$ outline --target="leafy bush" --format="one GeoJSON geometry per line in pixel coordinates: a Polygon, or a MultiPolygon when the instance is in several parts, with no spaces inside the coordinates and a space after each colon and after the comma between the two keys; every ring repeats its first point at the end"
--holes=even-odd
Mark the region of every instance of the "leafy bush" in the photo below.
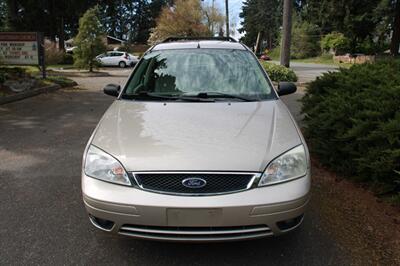
{"type": "Polygon", "coordinates": [[[281,81],[295,82],[298,80],[297,76],[293,70],[280,65],[278,65],[271,63],[265,62],[261,62],[262,65],[268,74],[272,81],[278,82],[281,81]]]}
{"type": "Polygon", "coordinates": [[[321,48],[325,51],[327,52],[332,51],[337,55],[342,55],[346,53],[350,52],[350,40],[341,33],[337,32],[333,32],[329,34],[328,34],[322,38],[321,43],[321,48]]]}
{"type": "Polygon", "coordinates": [[[318,56],[321,52],[320,44],[319,29],[317,25],[311,24],[307,22],[301,22],[303,23],[296,22],[293,27],[292,36],[291,57],[295,59],[302,59],[307,58],[314,57],[318,56]]]}
{"type": "Polygon", "coordinates": [[[62,87],[72,87],[78,84],[74,81],[68,78],[60,76],[48,76],[46,79],[46,80],[59,85],[62,87]]]}
{"type": "Polygon", "coordinates": [[[45,46],[45,61],[46,65],[54,65],[59,64],[62,62],[64,54],[64,51],[60,50],[56,47],[55,43],[46,43],[45,46]]]}
{"type": "Polygon", "coordinates": [[[276,47],[270,50],[267,54],[271,59],[275,60],[279,60],[280,58],[280,51],[281,47],[279,46],[276,47]]]}
{"type": "Polygon", "coordinates": [[[6,74],[1,72],[0,73],[0,84],[3,84],[5,82],[6,78],[6,74]]]}
{"type": "Polygon", "coordinates": [[[392,189],[400,190],[400,63],[393,60],[370,64],[356,65],[348,69],[342,69],[338,72],[325,74],[309,85],[308,90],[303,100],[303,112],[305,116],[305,132],[312,149],[319,157],[322,163],[346,176],[354,177],[358,180],[388,185],[392,189]]]}
{"type": "Polygon", "coordinates": [[[72,65],[74,63],[73,56],[72,54],[64,53],[61,63],[61,64],[70,65],[70,64],[72,65]]]}
{"type": "Polygon", "coordinates": [[[30,74],[28,73],[27,73],[26,69],[19,67],[0,67],[0,84],[4,83],[7,79],[15,79],[26,78],[30,78],[30,74]]]}

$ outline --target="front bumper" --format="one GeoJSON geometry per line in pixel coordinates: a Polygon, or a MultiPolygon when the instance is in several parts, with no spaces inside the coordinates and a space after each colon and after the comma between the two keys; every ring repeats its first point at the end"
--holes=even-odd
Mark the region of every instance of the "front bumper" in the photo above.
{"type": "Polygon", "coordinates": [[[300,225],[307,204],[309,200],[310,182],[310,175],[289,182],[260,188],[251,189],[243,192],[214,196],[177,196],[153,193],[130,187],[112,184],[91,178],[84,175],[82,181],[83,199],[91,221],[98,228],[108,232],[140,238],[173,241],[223,241],[251,239],[281,234],[292,230],[300,225]]]}

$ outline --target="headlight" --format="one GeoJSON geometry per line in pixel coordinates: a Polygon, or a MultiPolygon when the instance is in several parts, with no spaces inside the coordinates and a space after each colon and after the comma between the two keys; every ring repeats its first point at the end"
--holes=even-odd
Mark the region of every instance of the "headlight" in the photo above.
{"type": "Polygon", "coordinates": [[[132,185],[125,170],[123,167],[115,158],[96,147],[91,145],[87,152],[84,169],[85,173],[89,176],[98,179],[114,183],[125,185],[132,185]]]}
{"type": "Polygon", "coordinates": [[[303,145],[300,145],[285,153],[272,161],[268,166],[260,179],[259,186],[264,186],[278,183],[297,178],[306,175],[307,171],[307,160],[305,150],[303,145]]]}

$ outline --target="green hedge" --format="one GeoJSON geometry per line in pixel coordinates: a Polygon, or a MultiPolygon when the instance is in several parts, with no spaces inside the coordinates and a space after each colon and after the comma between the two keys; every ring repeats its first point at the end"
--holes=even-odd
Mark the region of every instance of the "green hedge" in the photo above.
{"type": "Polygon", "coordinates": [[[272,81],[278,82],[281,81],[295,82],[299,79],[293,70],[280,65],[278,65],[271,63],[265,62],[261,62],[262,65],[268,74],[272,81]]]}
{"type": "Polygon", "coordinates": [[[390,189],[395,189],[399,191],[400,183],[400,62],[387,61],[374,64],[357,65],[347,69],[342,69],[338,72],[325,74],[309,85],[308,90],[303,100],[303,112],[305,116],[305,134],[313,151],[320,159],[323,164],[346,176],[355,178],[360,181],[373,182],[388,185],[390,189]]]}

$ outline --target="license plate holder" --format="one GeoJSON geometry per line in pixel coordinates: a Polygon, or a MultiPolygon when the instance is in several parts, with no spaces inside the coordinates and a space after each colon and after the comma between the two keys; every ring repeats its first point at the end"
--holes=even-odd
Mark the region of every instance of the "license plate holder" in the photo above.
{"type": "Polygon", "coordinates": [[[222,221],[222,209],[215,208],[213,209],[192,209],[172,208],[168,208],[167,211],[167,222],[169,226],[189,226],[187,227],[196,226],[216,226],[221,225],[222,221]]]}

